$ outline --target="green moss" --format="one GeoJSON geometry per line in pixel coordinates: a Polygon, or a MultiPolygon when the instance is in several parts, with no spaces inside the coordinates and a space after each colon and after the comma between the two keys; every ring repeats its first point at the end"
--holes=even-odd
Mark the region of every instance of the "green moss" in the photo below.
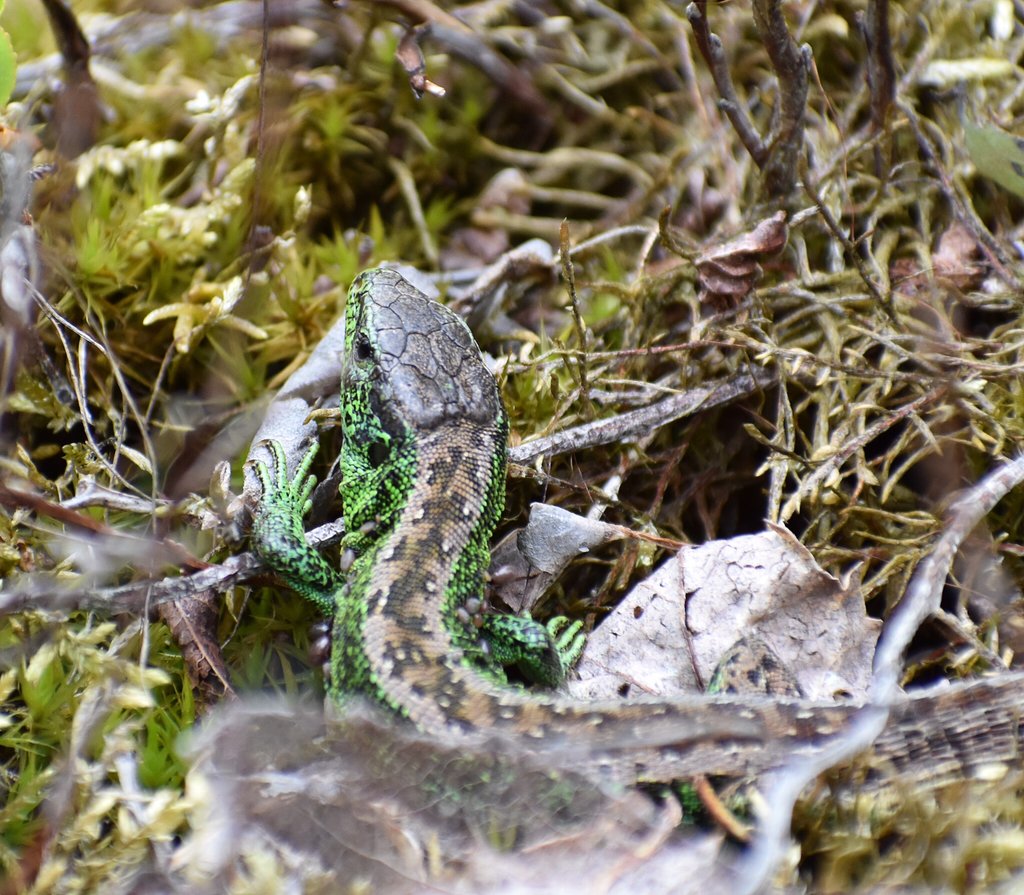
{"type": "MultiPolygon", "coordinates": [[[[953,99],[911,78],[883,133],[871,131],[863,44],[845,9],[817,8],[801,24],[821,85],[808,107],[809,188],[785,199],[792,227],[783,253],[759,257],[758,291],[722,311],[702,298],[693,259],[774,211],[759,206],[760,176],[714,102],[717,95],[677,6],[638,0],[621,17],[564,11],[543,20],[470,18],[522,80],[481,69],[425,37],[428,76],[449,92],[416,100],[394,55],[402,30],[365,3],[275,36],[259,137],[258,32],[222,41],[199,24],[171,28],[142,50],[129,19],[97,57],[116,77],[99,79],[103,111],[98,146],[37,182],[32,218],[42,262],[41,292],[62,317],[39,309],[37,331],[56,376],[19,342],[17,375],[3,377],[4,480],[58,504],[93,482],[142,502],[141,506],[77,508],[83,522],[144,538],[150,532],[217,559],[237,549],[229,523],[199,534],[186,494],[205,490],[214,458],[232,461],[232,485],[240,488],[240,431],[254,423],[262,402],[342,312],[346,286],[360,270],[386,259],[423,265],[425,235],[446,262],[456,230],[514,245],[539,232],[554,241],[564,218],[574,247],[593,235],[605,240],[573,257],[587,344],[581,347],[563,287],[530,271],[514,271],[493,315],[506,314],[523,337],[489,335],[488,351],[511,358],[501,380],[517,440],[623,412],[652,383],[647,400],[756,367],[777,370],[783,384],[721,412],[696,413],[636,444],[611,445],[545,461],[546,483],[516,482],[512,506],[541,498],[579,509],[615,474],[625,483],[605,519],[692,540],[728,536],[767,517],[786,523],[832,573],[859,572],[873,613],[891,611],[941,528],[946,497],[1020,449],[1024,413],[1018,251],[1021,204],[976,172],[964,148],[960,115],[1016,132],[1024,110],[1012,84],[966,78],[953,99]],[[939,240],[966,219],[983,246],[938,264],[939,240]],[[395,176],[395,162],[409,170],[427,223],[422,235],[395,176]],[[482,190],[507,167],[521,177],[512,195],[486,206],[482,190]],[[663,219],[662,239],[617,230],[663,219]],[[806,213],[819,199],[838,226],[806,213]],[[580,395],[581,369],[600,402],[580,395]],[[837,456],[834,472],[820,481],[814,475],[837,456]]],[[[181,763],[174,745],[198,714],[180,654],[159,623],[118,615],[116,624],[150,626],[144,667],[161,677],[141,684],[142,636],[106,628],[106,614],[59,611],[1,617],[0,867],[12,869],[43,828],[41,806],[71,748],[78,750],[73,802],[52,845],[54,876],[94,890],[147,852],[110,799],[120,782],[107,741],[135,754],[144,798],[168,797],[165,831],[185,829],[181,763]],[[77,744],[72,734],[94,700],[104,704],[94,734],[77,744]]],[[[992,824],[953,804],[947,828],[926,811],[886,825],[841,812],[798,822],[809,886],[836,891],[893,873],[917,884],[967,881],[965,867],[983,867],[991,880],[1017,860],[1011,830],[1021,817],[997,798],[992,824]],[[947,831],[924,843],[914,832],[927,823],[947,831]],[[856,875],[867,857],[881,876],[856,875]]],[[[92,593],[112,584],[180,571],[173,561],[142,567],[139,551],[90,535],[39,508],[0,510],[0,569],[5,591],[25,585],[92,593]]],[[[313,609],[263,588],[228,595],[217,632],[235,690],[303,693],[317,687],[305,653],[313,609]]],[[[931,62],[1012,55],[1012,44],[996,38],[989,5],[919,0],[891,7],[897,69],[924,73],[931,62]]],[[[776,103],[771,70],[743,4],[708,6],[754,128],[766,134],[776,103]]],[[[39,5],[7,0],[2,19],[24,66],[55,47],[39,5]]],[[[1022,498],[1010,494],[987,520],[1012,589],[1021,587],[1022,498]]],[[[632,577],[613,562],[587,564],[568,601],[590,618],[632,577]]],[[[964,645],[933,629],[934,654],[911,666],[918,673],[958,662],[964,645]]],[[[42,132],[53,98],[40,82],[24,126],[21,109],[7,122],[42,132]]],[[[129,14],[136,3],[75,2],[75,13],[129,14]]],[[[987,619],[980,636],[1005,651],[1013,631],[987,619]]]]}

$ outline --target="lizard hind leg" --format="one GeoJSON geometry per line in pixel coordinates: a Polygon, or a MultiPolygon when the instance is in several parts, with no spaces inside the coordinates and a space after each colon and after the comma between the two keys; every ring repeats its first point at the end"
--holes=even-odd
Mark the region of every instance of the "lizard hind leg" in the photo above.
{"type": "Polygon", "coordinates": [[[505,668],[513,668],[529,682],[553,688],[563,683],[569,670],[582,653],[585,639],[581,632],[582,622],[571,622],[563,616],[554,617],[546,626],[528,617],[502,614],[484,615],[480,629],[490,660],[505,668]]]}

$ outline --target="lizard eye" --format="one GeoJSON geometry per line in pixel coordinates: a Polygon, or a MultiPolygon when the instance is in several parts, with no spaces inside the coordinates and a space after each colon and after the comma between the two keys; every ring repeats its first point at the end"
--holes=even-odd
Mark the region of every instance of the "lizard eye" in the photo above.
{"type": "Polygon", "coordinates": [[[373,358],[373,351],[369,339],[364,333],[357,336],[353,349],[356,361],[365,362],[373,358]]]}

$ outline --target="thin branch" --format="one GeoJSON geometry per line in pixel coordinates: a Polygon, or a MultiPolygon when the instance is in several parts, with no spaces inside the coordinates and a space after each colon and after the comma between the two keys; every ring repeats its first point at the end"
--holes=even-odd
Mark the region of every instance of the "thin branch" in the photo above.
{"type": "Polygon", "coordinates": [[[770,196],[784,196],[790,193],[797,181],[798,161],[803,152],[804,124],[812,57],[809,45],[798,46],[789,31],[784,18],[781,0],[754,0],[752,7],[755,24],[778,79],[778,105],[780,112],[770,143],[769,156],[762,165],[766,190],[770,196]]]}
{"type": "Polygon", "coordinates": [[[691,25],[698,48],[708,66],[720,96],[719,107],[729,119],[745,148],[760,169],[768,157],[768,147],[757,132],[735,90],[730,74],[727,60],[720,39],[710,31],[706,16],[706,0],[697,0],[687,6],[686,15],[691,25]]]}
{"type": "Polygon", "coordinates": [[[964,539],[1011,489],[1024,482],[1024,454],[1000,466],[962,494],[950,507],[947,526],[929,556],[918,566],[906,592],[888,622],[876,650],[875,661],[874,702],[889,701],[897,690],[902,654],[924,620],[939,608],[942,592],[955,555],[964,539]]]}
{"type": "Polygon", "coordinates": [[[895,68],[889,24],[889,0],[869,0],[865,15],[858,18],[868,51],[867,64],[867,77],[870,93],[870,103],[872,122],[875,129],[881,131],[885,127],[889,112],[895,99],[895,68]]]}
{"type": "MultiPolygon", "coordinates": [[[[26,611],[45,611],[68,612],[78,609],[91,609],[108,613],[126,612],[137,615],[169,601],[199,597],[208,592],[221,592],[267,573],[266,567],[254,554],[246,552],[229,558],[222,563],[210,566],[192,574],[156,580],[148,579],[112,588],[80,587],[57,587],[32,581],[21,587],[0,591],[0,615],[26,611]]],[[[331,522],[306,533],[307,541],[315,550],[339,542],[344,532],[342,522],[331,522]]]]}
{"type": "Polygon", "coordinates": [[[653,430],[696,412],[736,401],[774,385],[777,377],[773,372],[757,369],[750,373],[739,374],[726,380],[717,380],[694,387],[651,406],[628,412],[612,418],[594,421],[552,435],[526,442],[511,449],[509,455],[511,462],[526,464],[542,456],[549,456],[615,442],[633,440],[649,434],[653,430]]]}
{"type": "Polygon", "coordinates": [[[801,481],[799,487],[788,499],[780,513],[778,521],[785,522],[799,509],[802,499],[812,493],[852,456],[897,423],[936,401],[947,393],[947,387],[942,385],[935,388],[874,423],[858,436],[845,441],[843,445],[812,473],[801,481]]]}

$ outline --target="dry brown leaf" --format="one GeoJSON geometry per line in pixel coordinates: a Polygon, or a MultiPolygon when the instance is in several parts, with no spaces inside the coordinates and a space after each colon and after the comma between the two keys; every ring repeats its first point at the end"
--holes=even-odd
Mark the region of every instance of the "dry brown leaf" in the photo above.
{"type": "Polygon", "coordinates": [[[922,271],[920,262],[916,258],[903,257],[895,259],[890,266],[890,280],[901,294],[909,296],[916,295],[935,281],[958,292],[977,288],[985,272],[983,265],[978,262],[979,249],[977,240],[965,226],[958,222],[953,222],[940,236],[932,256],[932,271],[922,271]]]}
{"type": "Polygon", "coordinates": [[[619,527],[577,515],[557,507],[541,503],[533,503],[527,527],[510,532],[492,551],[490,578],[497,597],[515,612],[530,611],[546,590],[572,560],[608,542],[624,537],[624,530],[619,527]]]}
{"type": "Polygon", "coordinates": [[[785,212],[780,211],[770,217],[763,220],[751,230],[734,238],[723,244],[706,249],[697,259],[696,264],[698,271],[701,301],[709,303],[718,308],[734,307],[752,291],[762,272],[757,260],[762,256],[777,253],[785,246],[788,236],[785,212]]]}
{"type": "Polygon", "coordinates": [[[866,693],[880,622],[867,616],[857,586],[846,587],[819,567],[808,551],[785,529],[773,526],[764,532],[682,549],[630,593],[591,636],[579,667],[580,681],[573,684],[573,695],[598,698],[647,693],[668,697],[706,686],[723,655],[742,637],[763,641],[788,669],[807,698],[827,700],[840,693],[861,697],[866,693]]]}
{"type": "Polygon", "coordinates": [[[979,254],[978,242],[965,225],[954,221],[939,239],[937,248],[932,257],[935,275],[949,281],[958,289],[962,290],[972,288],[979,282],[982,274],[982,268],[976,261],[979,254]]]}

